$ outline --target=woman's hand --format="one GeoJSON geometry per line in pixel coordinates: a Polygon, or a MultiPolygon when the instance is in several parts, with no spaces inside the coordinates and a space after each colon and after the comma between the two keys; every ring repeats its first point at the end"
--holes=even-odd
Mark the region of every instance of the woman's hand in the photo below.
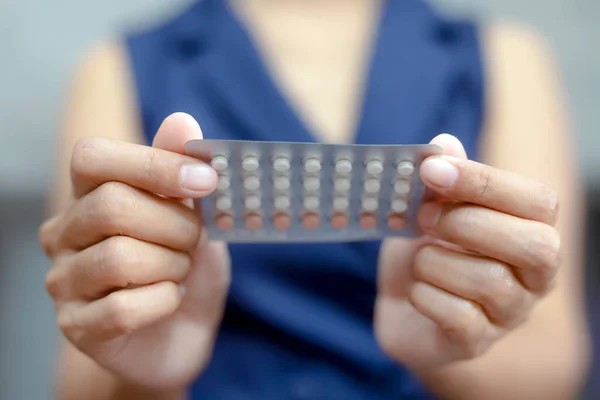
{"type": "Polygon", "coordinates": [[[495,342],[525,321],[535,303],[551,289],[559,264],[559,234],[553,226],[557,212],[557,196],[554,190],[539,182],[468,160],[459,141],[448,135],[440,135],[433,142],[444,148],[444,156],[429,157],[422,165],[421,176],[428,188],[436,192],[437,198],[432,202],[423,205],[417,218],[425,235],[417,240],[389,239],[383,245],[379,268],[379,291],[376,306],[375,331],[380,344],[391,357],[416,372],[429,371],[456,361],[479,357],[495,342]]]}
{"type": "Polygon", "coordinates": [[[99,138],[87,138],[79,141],[72,154],[71,177],[76,200],[66,212],[46,222],[40,229],[41,243],[54,264],[47,276],[46,287],[55,303],[58,323],[66,338],[77,348],[117,377],[135,385],[153,388],[178,388],[186,386],[199,374],[211,355],[215,334],[221,319],[230,276],[228,254],[224,244],[202,241],[203,229],[199,215],[191,208],[190,199],[203,197],[213,191],[218,177],[210,166],[182,154],[185,141],[202,137],[199,126],[189,115],[175,114],[165,120],[154,141],[154,148],[99,138]]]}

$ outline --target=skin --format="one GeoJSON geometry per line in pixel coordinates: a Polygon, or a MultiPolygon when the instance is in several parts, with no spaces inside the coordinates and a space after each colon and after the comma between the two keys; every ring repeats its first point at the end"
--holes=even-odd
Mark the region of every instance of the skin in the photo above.
{"type": "MultiPolygon", "coordinates": [[[[481,164],[466,159],[461,143],[448,134],[432,139],[444,149],[444,155],[425,161],[420,176],[437,197],[421,208],[418,220],[425,234],[419,240],[386,239],[380,257],[374,330],[379,343],[388,355],[411,371],[442,399],[567,399],[575,397],[588,366],[589,341],[582,302],[581,223],[581,194],[572,158],[569,129],[553,64],[542,41],[525,29],[502,24],[485,32],[486,66],[489,81],[485,131],[481,145],[481,164]]],[[[191,208],[190,199],[206,195],[216,186],[216,174],[204,164],[182,155],[185,141],[203,136],[199,126],[189,115],[175,114],[164,121],[151,147],[142,144],[126,57],[118,45],[106,45],[93,53],[75,78],[60,153],[58,192],[53,204],[54,216],[40,228],[40,241],[53,263],[45,284],[55,303],[58,323],[66,338],[57,381],[58,399],[183,399],[185,389],[202,371],[209,361],[221,318],[230,277],[229,260],[224,243],[208,243],[203,238],[201,222],[191,208]]],[[[321,113],[326,106],[309,90],[311,83],[296,85],[300,72],[287,67],[286,55],[270,39],[286,8],[273,7],[259,14],[260,0],[235,8],[251,25],[263,27],[253,31],[284,91],[295,101],[305,120],[330,141],[347,141],[353,113],[351,105],[321,113]]],[[[291,26],[283,43],[292,43],[311,60],[321,59],[291,26]]],[[[337,70],[354,69],[338,87],[358,89],[359,63],[341,63],[337,70]]],[[[368,21],[348,18],[348,25],[328,27],[334,33],[352,26],[367,36],[373,27],[368,21]]],[[[355,4],[356,15],[373,15],[365,12],[366,1],[343,2],[344,11],[355,4]]],[[[344,60],[359,60],[366,47],[356,46],[344,60]]],[[[327,74],[314,75],[313,88],[327,74]]]]}
{"type": "MultiPolygon", "coordinates": [[[[139,396],[154,398],[180,398],[180,390],[204,368],[209,359],[216,332],[221,318],[230,277],[228,253],[223,243],[210,243],[203,239],[200,219],[185,200],[206,195],[214,190],[217,180],[216,172],[204,163],[183,155],[183,144],[192,138],[201,138],[200,128],[190,116],[175,115],[164,122],[152,148],[98,137],[78,140],[73,152],[71,171],[75,200],[67,210],[44,224],[40,230],[41,243],[55,265],[46,278],[46,287],[56,303],[58,324],[70,343],[108,371],[133,384],[111,385],[100,389],[100,393],[81,388],[89,398],[108,396],[139,396]],[[200,179],[186,181],[192,168],[205,173],[200,179]]],[[[80,398],[72,392],[64,392],[61,397],[80,398]]]]}

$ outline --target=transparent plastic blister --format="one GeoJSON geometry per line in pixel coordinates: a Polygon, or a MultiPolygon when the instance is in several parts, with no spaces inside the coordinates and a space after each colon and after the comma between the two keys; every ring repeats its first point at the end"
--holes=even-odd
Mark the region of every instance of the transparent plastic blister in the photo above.
{"type": "Polygon", "coordinates": [[[419,169],[424,158],[441,153],[441,148],[435,145],[363,145],[223,140],[194,140],[185,144],[186,154],[211,164],[220,176],[217,190],[210,195],[197,201],[210,239],[231,242],[320,242],[372,240],[393,236],[410,236],[416,232],[416,214],[425,194],[424,186],[420,178],[419,169]]]}

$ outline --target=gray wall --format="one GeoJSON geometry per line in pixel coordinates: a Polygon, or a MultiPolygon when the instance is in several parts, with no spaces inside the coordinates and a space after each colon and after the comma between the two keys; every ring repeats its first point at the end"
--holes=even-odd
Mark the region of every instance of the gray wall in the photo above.
{"type": "MultiPolygon", "coordinates": [[[[37,226],[43,217],[41,206],[48,186],[53,146],[65,82],[81,52],[97,41],[116,32],[127,24],[134,25],[147,22],[185,3],[164,0],[94,1],[59,0],[54,2],[37,0],[0,1],[0,399],[32,400],[49,398],[48,393],[53,342],[56,338],[51,305],[43,291],[43,278],[48,265],[37,247],[37,226]]],[[[596,155],[600,149],[600,140],[596,139],[597,111],[600,107],[600,80],[596,76],[600,66],[600,55],[592,49],[591,43],[596,45],[600,39],[600,3],[596,0],[437,0],[450,10],[468,10],[487,18],[509,17],[528,21],[545,33],[556,50],[565,77],[575,125],[583,171],[590,185],[600,185],[600,178],[594,173],[600,163],[596,155]]]]}
{"type": "MultiPolygon", "coordinates": [[[[50,2],[38,0],[0,1],[0,158],[0,192],[38,193],[47,187],[49,169],[45,167],[52,156],[48,150],[56,134],[57,119],[65,81],[70,74],[73,64],[84,50],[98,40],[116,32],[127,24],[145,23],[162,14],[188,1],[147,0],[113,1],[83,1],[65,0],[50,2]]],[[[571,102],[582,167],[587,179],[595,184],[600,182],[594,171],[600,166],[600,158],[595,156],[600,150],[600,140],[596,140],[596,110],[599,105],[600,80],[593,74],[600,70],[600,55],[590,51],[590,43],[597,43],[600,38],[600,29],[597,22],[600,17],[600,2],[593,0],[434,0],[450,10],[467,10],[488,18],[515,18],[529,22],[545,33],[554,47],[564,74],[571,102]]]]}

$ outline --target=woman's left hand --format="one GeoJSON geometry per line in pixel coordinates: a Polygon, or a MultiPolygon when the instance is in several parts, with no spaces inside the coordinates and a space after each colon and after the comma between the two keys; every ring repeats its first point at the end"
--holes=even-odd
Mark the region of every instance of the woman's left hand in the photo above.
{"type": "Polygon", "coordinates": [[[556,191],[537,181],[468,160],[460,142],[452,136],[440,135],[432,141],[444,148],[444,155],[431,157],[422,164],[421,177],[427,186],[437,194],[437,199],[420,207],[418,221],[425,235],[417,240],[389,239],[384,242],[380,256],[375,328],[378,341],[387,354],[407,367],[416,371],[444,366],[455,361],[479,357],[493,344],[526,320],[536,302],[552,289],[559,263],[559,234],[554,227],[558,204],[556,191]]]}

